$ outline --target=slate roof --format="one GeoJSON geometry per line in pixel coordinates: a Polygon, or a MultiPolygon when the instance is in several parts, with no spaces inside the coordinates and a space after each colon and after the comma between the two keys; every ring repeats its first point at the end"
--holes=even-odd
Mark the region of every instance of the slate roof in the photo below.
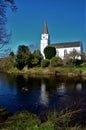
{"type": "Polygon", "coordinates": [[[74,42],[70,42],[58,43],[50,44],[48,45],[56,48],[63,48],[76,47],[81,47],[81,41],[76,41],[74,42]]]}
{"type": "Polygon", "coordinates": [[[48,34],[48,30],[46,22],[44,20],[44,25],[43,34],[48,34]]]}

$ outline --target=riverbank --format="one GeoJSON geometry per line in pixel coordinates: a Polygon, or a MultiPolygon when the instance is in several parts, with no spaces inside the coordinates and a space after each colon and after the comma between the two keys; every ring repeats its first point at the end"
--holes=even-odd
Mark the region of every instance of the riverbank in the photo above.
{"type": "Polygon", "coordinates": [[[0,130],[58,130],[56,129],[61,130],[86,130],[85,124],[83,123],[86,123],[86,121],[84,120],[83,120],[81,125],[80,120],[76,120],[79,118],[79,115],[77,119],[76,116],[77,118],[76,114],[77,116],[81,111],[82,110],[68,111],[61,113],[58,114],[58,113],[54,111],[55,112],[48,112],[46,116],[46,121],[42,122],[41,121],[37,115],[29,113],[28,111],[24,111],[18,112],[13,115],[9,114],[10,115],[6,114],[9,113],[5,108],[1,107],[0,108],[0,114],[4,112],[4,116],[2,116],[2,120],[0,120],[0,130]],[[6,118],[3,117],[5,116],[6,118]]]}
{"type": "Polygon", "coordinates": [[[12,74],[10,73],[17,74],[22,74],[33,75],[37,75],[41,76],[42,75],[43,76],[48,75],[52,76],[50,75],[54,76],[58,76],[56,77],[61,76],[65,76],[69,78],[74,78],[72,77],[76,78],[74,77],[78,78],[76,77],[81,77],[85,79],[86,79],[86,67],[48,67],[44,68],[40,67],[36,67],[28,69],[26,67],[22,70],[19,70],[16,68],[11,69],[6,72],[8,73],[12,74]]]}

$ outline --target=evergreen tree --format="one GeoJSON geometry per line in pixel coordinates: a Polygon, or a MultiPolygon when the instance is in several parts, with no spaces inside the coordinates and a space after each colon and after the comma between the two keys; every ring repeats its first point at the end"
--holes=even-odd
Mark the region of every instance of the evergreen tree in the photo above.
{"type": "Polygon", "coordinates": [[[33,67],[36,66],[40,64],[43,57],[42,56],[40,50],[35,50],[33,53],[32,65],[33,67]]]}
{"type": "Polygon", "coordinates": [[[31,62],[31,53],[28,47],[29,46],[21,45],[18,47],[17,55],[16,58],[17,68],[21,70],[22,68],[23,70],[23,67],[27,65],[30,66],[31,62]]]}

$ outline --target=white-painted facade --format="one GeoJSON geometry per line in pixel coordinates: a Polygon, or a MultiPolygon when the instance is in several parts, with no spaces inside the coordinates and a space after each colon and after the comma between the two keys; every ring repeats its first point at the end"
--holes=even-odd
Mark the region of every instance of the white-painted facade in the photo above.
{"type": "MultiPolygon", "coordinates": [[[[58,56],[62,58],[63,60],[65,56],[65,55],[70,53],[71,51],[75,50],[80,53],[81,53],[81,47],[71,47],[67,48],[56,48],[56,56],[58,56]]],[[[80,57],[77,58],[82,59],[80,57]]]]}
{"type": "Polygon", "coordinates": [[[44,49],[47,45],[48,47],[49,42],[48,44],[48,38],[49,38],[48,34],[42,34],[41,38],[41,42],[40,49],[41,53],[45,59],[44,50],[44,49]]]}

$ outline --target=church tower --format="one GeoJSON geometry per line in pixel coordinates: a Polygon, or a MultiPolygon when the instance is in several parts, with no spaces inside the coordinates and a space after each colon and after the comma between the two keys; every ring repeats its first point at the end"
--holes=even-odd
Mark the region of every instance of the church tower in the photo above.
{"type": "Polygon", "coordinates": [[[44,48],[49,45],[49,38],[48,29],[45,21],[44,23],[44,27],[43,32],[41,36],[41,40],[40,49],[41,53],[43,56],[43,58],[45,58],[44,53],[44,48]]]}

